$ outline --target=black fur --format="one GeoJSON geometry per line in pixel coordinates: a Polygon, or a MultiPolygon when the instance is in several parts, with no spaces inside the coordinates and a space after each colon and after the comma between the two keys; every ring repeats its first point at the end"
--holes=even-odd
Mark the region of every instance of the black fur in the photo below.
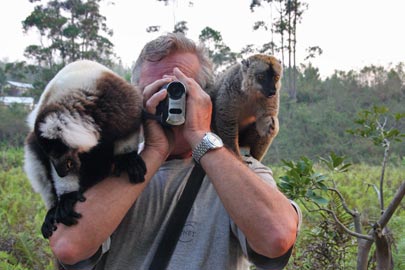
{"type": "MultiPolygon", "coordinates": [[[[128,172],[130,183],[139,183],[144,181],[144,176],[146,172],[146,166],[142,159],[136,152],[132,152],[119,155],[113,156],[113,143],[100,143],[89,152],[78,155],[81,162],[80,172],[78,176],[79,180],[80,190],[64,194],[55,200],[55,204],[48,210],[41,229],[44,238],[49,238],[56,229],[55,223],[62,223],[68,226],[77,224],[78,220],[82,215],[74,210],[75,203],[85,201],[84,192],[111,174],[111,169],[113,168],[112,173],[116,176],[120,176],[122,172],[128,172]]],[[[30,135],[30,145],[31,149],[41,161],[46,168],[49,181],[53,183],[54,179],[51,176],[51,162],[34,136],[30,135]]],[[[54,184],[52,184],[52,192],[55,198],[57,198],[54,184]]],[[[57,142],[51,145],[58,145],[57,142]]]]}

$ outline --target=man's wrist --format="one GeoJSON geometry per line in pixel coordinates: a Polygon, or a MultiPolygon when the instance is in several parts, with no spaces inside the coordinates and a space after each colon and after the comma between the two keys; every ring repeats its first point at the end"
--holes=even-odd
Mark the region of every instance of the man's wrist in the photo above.
{"type": "Polygon", "coordinates": [[[200,159],[208,152],[214,150],[222,148],[224,145],[220,137],[214,133],[210,132],[206,132],[205,134],[198,144],[194,147],[192,151],[192,155],[194,159],[197,163],[200,163],[200,159]]]}
{"type": "Polygon", "coordinates": [[[189,143],[192,150],[194,150],[196,146],[200,143],[207,132],[211,132],[208,130],[207,131],[203,131],[195,132],[191,137],[190,135],[189,143]]]}
{"type": "Polygon", "coordinates": [[[140,155],[146,163],[147,160],[153,160],[154,163],[161,165],[167,158],[169,154],[169,153],[164,154],[163,152],[158,150],[159,149],[154,149],[150,147],[145,147],[140,153],[140,155]]]}

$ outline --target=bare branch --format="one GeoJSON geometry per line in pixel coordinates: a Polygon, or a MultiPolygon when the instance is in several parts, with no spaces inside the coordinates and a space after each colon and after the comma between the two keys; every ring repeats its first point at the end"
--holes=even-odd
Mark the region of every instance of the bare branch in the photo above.
{"type": "Polygon", "coordinates": [[[347,205],[345,200],[343,196],[340,192],[340,191],[335,188],[329,188],[327,189],[336,193],[340,199],[342,203],[342,205],[345,211],[353,217],[357,216],[358,214],[356,210],[356,212],[349,209],[348,205],[347,205]]]}
{"type": "Polygon", "coordinates": [[[380,179],[380,204],[381,210],[383,213],[384,209],[384,203],[383,188],[385,172],[386,166],[388,159],[390,148],[390,142],[385,137],[384,142],[384,148],[385,148],[384,152],[384,156],[382,164],[382,169],[380,179]]]}
{"type": "Polygon", "coordinates": [[[382,215],[377,223],[378,224],[382,227],[380,228],[384,228],[388,222],[389,221],[405,195],[405,180],[404,180],[398,189],[393,199],[390,203],[389,205],[382,215]]]}
{"type": "Polygon", "coordinates": [[[336,215],[332,210],[324,208],[320,208],[320,210],[327,212],[332,215],[334,219],[341,227],[345,232],[352,236],[370,241],[374,241],[373,237],[369,235],[366,235],[355,232],[347,228],[344,224],[340,222],[336,215]]]}
{"type": "Polygon", "coordinates": [[[370,186],[373,187],[374,190],[377,195],[379,202],[381,201],[379,188],[374,184],[370,183],[364,183],[368,186],[366,192],[368,191],[368,187],[370,186]]]}

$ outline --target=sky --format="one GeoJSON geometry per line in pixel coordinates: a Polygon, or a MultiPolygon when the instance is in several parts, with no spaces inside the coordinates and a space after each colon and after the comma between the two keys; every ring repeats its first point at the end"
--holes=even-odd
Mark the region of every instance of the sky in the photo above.
{"type": "MultiPolygon", "coordinates": [[[[297,62],[308,64],[304,59],[306,55],[305,49],[311,46],[320,46],[324,53],[311,61],[314,66],[318,67],[323,77],[331,75],[336,70],[358,70],[367,65],[381,65],[387,67],[394,66],[400,62],[405,62],[405,18],[402,14],[405,10],[405,0],[305,0],[309,8],[304,12],[302,22],[298,25],[297,56],[297,62]]],[[[252,30],[253,22],[260,20],[268,20],[270,12],[265,8],[256,8],[253,14],[249,8],[250,0],[192,0],[193,4],[191,7],[188,0],[179,0],[167,6],[156,0],[105,0],[101,7],[101,12],[107,19],[107,26],[114,31],[114,35],[110,39],[115,46],[115,51],[125,65],[130,67],[137,57],[144,44],[158,35],[158,33],[147,33],[145,29],[152,25],[161,25],[161,33],[172,30],[175,22],[185,20],[189,29],[186,35],[197,41],[199,33],[207,26],[221,32],[225,44],[229,46],[233,51],[239,51],[247,44],[261,45],[269,40],[269,32],[252,30]]],[[[26,60],[23,55],[25,47],[31,44],[39,44],[39,35],[33,31],[23,33],[21,22],[30,14],[34,7],[28,0],[9,0],[3,2],[0,12],[0,34],[3,38],[0,44],[0,60],[9,61],[26,60]]]]}

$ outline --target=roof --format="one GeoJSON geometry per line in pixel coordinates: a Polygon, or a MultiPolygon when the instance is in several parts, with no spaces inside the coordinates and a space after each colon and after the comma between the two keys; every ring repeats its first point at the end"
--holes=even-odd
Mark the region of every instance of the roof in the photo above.
{"type": "Polygon", "coordinates": [[[13,81],[8,80],[7,82],[11,85],[16,87],[25,88],[31,88],[29,89],[33,88],[33,85],[32,84],[24,83],[13,81]]]}
{"type": "Polygon", "coordinates": [[[34,103],[34,98],[30,97],[18,97],[10,96],[6,96],[4,97],[0,97],[0,102],[2,102],[5,104],[19,103],[22,104],[33,105],[34,103]]]}

